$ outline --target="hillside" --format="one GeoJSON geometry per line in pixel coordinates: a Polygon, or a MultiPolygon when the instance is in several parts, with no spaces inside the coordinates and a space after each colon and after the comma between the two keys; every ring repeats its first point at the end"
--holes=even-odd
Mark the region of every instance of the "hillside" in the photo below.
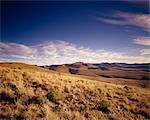
{"type": "Polygon", "coordinates": [[[58,65],[44,66],[42,67],[57,71],[67,73],[81,75],[97,77],[112,78],[123,78],[127,79],[144,80],[149,80],[149,68],[150,64],[149,63],[145,64],[134,64],[116,63],[109,63],[93,64],[89,63],[77,62],[78,63],[68,64],[58,65]]]}
{"type": "MultiPolygon", "coordinates": [[[[0,81],[1,79],[0,88],[0,100],[1,104],[0,109],[0,119],[18,119],[37,120],[41,119],[48,120],[139,120],[150,119],[150,96],[150,91],[149,86],[144,88],[129,84],[123,85],[116,82],[108,83],[107,84],[105,79],[104,81],[92,79],[92,77],[88,77],[84,76],[68,74],[55,71],[49,70],[36,66],[26,64],[18,63],[0,63],[0,81]]],[[[118,78],[103,78],[109,80],[114,81],[118,78]]],[[[149,84],[148,80],[146,84],[149,84]]]]}

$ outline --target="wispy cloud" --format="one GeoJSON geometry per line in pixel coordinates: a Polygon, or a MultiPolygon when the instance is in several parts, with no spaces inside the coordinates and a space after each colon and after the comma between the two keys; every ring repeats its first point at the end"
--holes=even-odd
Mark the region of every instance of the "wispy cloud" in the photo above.
{"type": "MultiPolygon", "coordinates": [[[[134,45],[135,44],[137,44],[143,46],[150,46],[150,37],[139,37],[133,40],[134,45]]],[[[140,55],[150,55],[150,49],[149,49],[145,48],[147,49],[142,49],[138,52],[140,52],[140,55]]]]}
{"type": "Polygon", "coordinates": [[[22,57],[20,56],[24,57],[24,56],[28,57],[35,54],[36,53],[36,49],[20,44],[12,43],[4,43],[0,42],[0,53],[1,57],[8,57],[6,56],[14,57],[12,56],[18,57],[16,56],[22,57]]]}
{"type": "Polygon", "coordinates": [[[20,44],[14,43],[0,43],[0,61],[10,61],[23,62],[28,63],[41,65],[50,64],[57,64],[70,63],[80,61],[93,63],[108,62],[120,62],[135,63],[150,62],[148,58],[143,56],[131,56],[120,53],[109,51],[98,49],[100,50],[94,50],[80,46],[79,47],[73,44],[67,42],[61,41],[56,41],[52,42],[48,42],[32,46],[28,46],[20,44]]]}
{"type": "MultiPolygon", "coordinates": [[[[131,26],[132,26],[140,28],[140,29],[145,31],[150,32],[150,16],[147,14],[137,14],[133,13],[121,12],[117,12],[115,13],[110,16],[97,17],[97,20],[101,22],[103,22],[109,24],[124,26],[126,25],[131,26]]],[[[139,37],[138,37],[134,39],[133,38],[133,43],[135,44],[147,46],[150,46],[150,37],[141,36],[139,37]]],[[[150,53],[149,49],[141,49],[140,51],[140,55],[146,55],[150,54],[150,53]]]]}
{"type": "Polygon", "coordinates": [[[139,37],[133,40],[135,41],[132,41],[136,44],[148,46],[150,46],[150,37],[139,37]]]}
{"type": "Polygon", "coordinates": [[[98,21],[110,24],[121,25],[130,25],[135,26],[141,28],[146,31],[150,31],[150,16],[147,14],[137,14],[133,13],[121,12],[117,12],[113,14],[110,16],[109,16],[101,17],[103,16],[97,17],[96,18],[98,21]]]}
{"type": "Polygon", "coordinates": [[[150,55],[150,49],[141,49],[140,51],[141,55],[150,55]]]}

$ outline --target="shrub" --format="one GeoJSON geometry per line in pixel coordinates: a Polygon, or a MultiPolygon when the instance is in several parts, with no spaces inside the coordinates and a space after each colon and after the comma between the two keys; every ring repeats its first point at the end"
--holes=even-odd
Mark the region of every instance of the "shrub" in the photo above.
{"type": "Polygon", "coordinates": [[[40,96],[39,95],[38,100],[42,102],[40,103],[44,103],[46,101],[46,97],[44,96],[40,96]]]}
{"type": "Polygon", "coordinates": [[[6,88],[8,86],[4,83],[0,83],[0,88],[6,88]]]}
{"type": "Polygon", "coordinates": [[[50,102],[51,101],[55,102],[62,99],[64,95],[62,95],[64,94],[58,91],[51,91],[47,94],[47,98],[50,102]]]}
{"type": "Polygon", "coordinates": [[[79,106],[79,111],[81,112],[85,111],[86,107],[85,105],[81,104],[79,106]]]}
{"type": "Polygon", "coordinates": [[[100,112],[101,111],[105,113],[108,113],[109,111],[108,107],[110,107],[110,103],[108,101],[104,100],[103,100],[99,102],[98,103],[97,108],[100,112]]]}
{"type": "Polygon", "coordinates": [[[0,103],[2,101],[7,102],[11,104],[15,104],[17,102],[17,98],[11,96],[7,93],[3,92],[1,93],[0,94],[0,103]]]}
{"type": "Polygon", "coordinates": [[[19,95],[19,89],[15,86],[17,85],[9,84],[8,84],[11,88],[13,92],[14,90],[15,94],[19,95]]]}
{"type": "Polygon", "coordinates": [[[17,68],[21,70],[21,67],[19,67],[17,68]]]}
{"type": "Polygon", "coordinates": [[[45,97],[43,96],[35,96],[29,99],[28,100],[28,104],[43,104],[45,101],[45,97]]]}

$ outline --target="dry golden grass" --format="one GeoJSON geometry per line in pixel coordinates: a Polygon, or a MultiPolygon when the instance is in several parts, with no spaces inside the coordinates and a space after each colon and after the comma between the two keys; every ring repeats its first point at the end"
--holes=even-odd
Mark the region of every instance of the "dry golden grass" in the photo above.
{"type": "Polygon", "coordinates": [[[11,64],[0,64],[0,78],[1,82],[0,87],[1,102],[0,109],[0,119],[18,119],[37,120],[41,119],[48,120],[142,120],[150,118],[150,102],[150,93],[148,88],[142,88],[134,86],[123,85],[119,85],[115,84],[89,80],[89,79],[78,76],[76,76],[49,71],[38,67],[25,64],[20,64],[15,63],[11,64]]]}

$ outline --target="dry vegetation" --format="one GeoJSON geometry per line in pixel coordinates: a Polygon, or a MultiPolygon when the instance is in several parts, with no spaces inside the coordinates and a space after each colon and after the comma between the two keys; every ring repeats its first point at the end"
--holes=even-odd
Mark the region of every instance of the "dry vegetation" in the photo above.
{"type": "Polygon", "coordinates": [[[133,86],[123,85],[119,85],[97,81],[93,81],[83,77],[64,74],[59,73],[50,71],[34,66],[23,64],[16,64],[0,64],[0,78],[1,82],[0,87],[0,95],[1,99],[0,112],[0,119],[18,119],[37,120],[41,119],[48,120],[139,120],[150,119],[150,95],[149,88],[142,88],[133,86]]]}

